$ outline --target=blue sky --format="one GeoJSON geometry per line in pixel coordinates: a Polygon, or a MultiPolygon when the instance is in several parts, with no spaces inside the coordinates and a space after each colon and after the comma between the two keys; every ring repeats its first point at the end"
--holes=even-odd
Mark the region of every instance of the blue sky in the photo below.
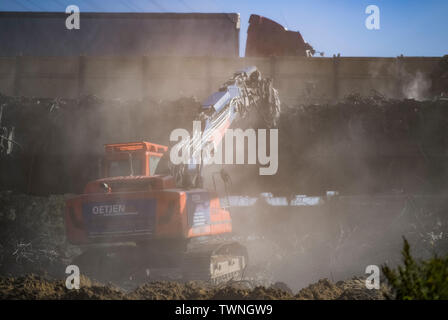
{"type": "Polygon", "coordinates": [[[240,55],[244,55],[248,19],[251,13],[263,15],[280,23],[289,29],[300,31],[305,40],[312,44],[316,50],[324,51],[327,57],[339,52],[343,56],[389,56],[394,57],[402,54],[406,56],[440,56],[448,53],[448,0],[407,0],[303,0],[147,0],[0,0],[0,11],[65,11],[65,7],[70,4],[77,4],[81,11],[111,12],[235,12],[241,13],[240,55]],[[380,8],[380,30],[368,30],[365,26],[365,8],[372,3],[380,8]]]}

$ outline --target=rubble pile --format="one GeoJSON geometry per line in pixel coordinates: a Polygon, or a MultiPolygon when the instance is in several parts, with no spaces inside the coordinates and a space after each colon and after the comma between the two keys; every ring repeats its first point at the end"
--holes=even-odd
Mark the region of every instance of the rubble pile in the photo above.
{"type": "MultiPolygon", "coordinates": [[[[243,179],[245,184],[235,183],[231,191],[236,194],[256,193],[269,191],[280,194],[295,192],[302,194],[321,194],[328,190],[337,190],[343,193],[367,193],[399,191],[416,192],[439,192],[447,190],[448,170],[445,152],[448,146],[448,140],[444,133],[448,120],[448,101],[444,99],[427,101],[387,99],[376,92],[367,97],[353,94],[341,100],[326,104],[282,106],[279,123],[278,155],[279,159],[277,175],[271,176],[259,176],[257,166],[249,165],[227,166],[228,171],[236,180],[243,179]]],[[[105,143],[145,140],[169,145],[169,135],[174,128],[192,129],[192,121],[200,104],[195,98],[184,98],[173,101],[143,101],[102,100],[94,96],[87,96],[80,99],[47,99],[8,97],[0,96],[0,104],[3,110],[1,127],[14,128],[14,144],[12,154],[0,157],[0,188],[42,195],[71,192],[79,194],[87,181],[94,179],[98,176],[98,159],[101,155],[105,143]]]]}
{"type": "Polygon", "coordinates": [[[340,101],[329,104],[302,105],[282,108],[279,131],[279,159],[278,174],[272,178],[263,176],[264,186],[273,185],[276,190],[270,191],[285,194],[293,190],[308,194],[321,194],[328,190],[337,190],[341,193],[360,194],[398,191],[427,193],[447,191],[448,166],[445,160],[448,141],[444,132],[448,124],[448,100],[419,101],[411,99],[398,100],[388,99],[375,93],[368,97],[353,94],[340,101]]]}
{"type": "Polygon", "coordinates": [[[14,190],[24,193],[29,193],[42,195],[68,193],[80,193],[86,182],[98,178],[98,160],[104,150],[103,144],[147,140],[161,144],[169,144],[169,133],[175,128],[191,128],[193,117],[200,106],[199,102],[193,98],[183,98],[172,102],[164,101],[141,100],[137,101],[104,100],[94,96],[87,96],[80,99],[46,99],[0,96],[0,105],[3,111],[0,127],[14,128],[14,140],[13,151],[10,155],[0,154],[0,185],[2,190],[14,190]]]}
{"type": "Polygon", "coordinates": [[[74,148],[78,151],[86,153],[98,151],[98,147],[103,148],[103,138],[110,140],[124,140],[147,134],[160,143],[168,143],[168,138],[167,134],[174,128],[183,124],[191,126],[190,119],[200,107],[200,103],[194,98],[182,98],[174,101],[132,100],[105,100],[92,95],[86,96],[79,99],[11,97],[0,95],[0,104],[3,108],[2,126],[15,127],[15,139],[22,147],[24,152],[28,152],[37,142],[41,143],[34,147],[45,148],[40,150],[54,154],[68,152],[74,148]]]}
{"type": "Polygon", "coordinates": [[[365,278],[355,277],[345,281],[339,281],[334,283],[327,279],[321,279],[316,283],[312,284],[298,292],[295,297],[299,299],[308,300],[383,300],[391,296],[389,287],[383,284],[379,290],[370,289],[366,289],[366,285],[365,278]]]}
{"type": "Polygon", "coordinates": [[[64,282],[60,280],[50,280],[40,276],[32,275],[17,278],[0,278],[0,299],[27,299],[31,300],[40,299],[102,299],[163,300],[223,300],[227,299],[238,300],[250,299],[261,300],[306,300],[321,299],[325,300],[346,299],[375,300],[385,299],[389,289],[383,286],[380,290],[372,290],[366,289],[364,280],[356,278],[345,281],[341,281],[335,284],[326,279],[322,279],[318,283],[313,284],[294,295],[292,291],[284,284],[276,284],[269,287],[257,286],[253,288],[249,282],[231,282],[219,286],[215,286],[202,282],[189,282],[185,283],[175,282],[151,282],[143,285],[132,291],[126,292],[111,285],[103,285],[84,277],[81,278],[79,290],[67,290],[64,282]]]}
{"type": "Polygon", "coordinates": [[[15,278],[0,278],[0,299],[5,300],[18,300],[61,299],[71,299],[82,300],[95,299],[126,299],[126,294],[117,288],[100,284],[82,276],[80,281],[81,285],[79,290],[68,290],[65,285],[64,281],[60,280],[51,280],[45,277],[32,274],[21,277],[15,278]]]}

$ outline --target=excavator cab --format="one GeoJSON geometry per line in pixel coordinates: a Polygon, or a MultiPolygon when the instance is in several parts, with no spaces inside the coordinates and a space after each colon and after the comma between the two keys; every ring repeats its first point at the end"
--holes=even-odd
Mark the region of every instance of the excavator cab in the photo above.
{"type": "Polygon", "coordinates": [[[154,173],[168,147],[147,142],[105,144],[105,154],[102,160],[102,178],[88,183],[83,194],[67,200],[65,217],[67,238],[72,244],[84,246],[83,252],[72,261],[87,275],[103,281],[130,279],[131,278],[145,280],[150,269],[156,279],[165,279],[165,274],[172,272],[178,277],[187,280],[204,280],[218,283],[242,276],[247,264],[248,258],[247,250],[241,245],[233,241],[206,241],[207,237],[226,234],[232,231],[230,213],[221,207],[219,199],[215,194],[203,189],[195,189],[185,190],[176,188],[173,177],[154,173]]]}
{"type": "Polygon", "coordinates": [[[154,176],[158,164],[163,155],[168,149],[168,147],[153,143],[143,141],[143,142],[122,143],[105,145],[105,155],[102,160],[101,164],[100,177],[102,178],[124,176],[154,176]]]}

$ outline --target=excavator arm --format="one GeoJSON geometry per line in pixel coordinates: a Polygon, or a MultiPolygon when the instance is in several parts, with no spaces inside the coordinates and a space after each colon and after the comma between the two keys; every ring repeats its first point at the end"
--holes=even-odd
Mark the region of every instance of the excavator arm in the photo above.
{"type": "Polygon", "coordinates": [[[222,142],[225,132],[236,120],[253,117],[266,128],[276,127],[280,111],[280,102],[277,90],[273,87],[272,78],[262,78],[258,69],[253,66],[237,72],[227,81],[222,85],[218,91],[212,94],[203,102],[195,120],[201,123],[200,134],[193,132],[190,139],[178,146],[192,151],[190,157],[186,163],[174,165],[169,163],[170,174],[175,178],[177,186],[183,188],[202,187],[202,166],[209,159],[203,159],[203,150],[211,145],[217,146],[222,142]],[[201,159],[198,164],[197,158],[201,159]]]}

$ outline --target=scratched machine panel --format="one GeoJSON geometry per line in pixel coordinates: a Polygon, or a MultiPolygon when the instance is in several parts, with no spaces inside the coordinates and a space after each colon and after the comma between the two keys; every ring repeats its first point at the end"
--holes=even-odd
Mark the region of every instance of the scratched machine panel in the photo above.
{"type": "Polygon", "coordinates": [[[135,199],[131,200],[122,200],[99,202],[94,202],[83,204],[83,216],[86,224],[89,237],[102,236],[107,236],[133,234],[149,235],[154,233],[156,210],[156,199],[135,199]]]}

